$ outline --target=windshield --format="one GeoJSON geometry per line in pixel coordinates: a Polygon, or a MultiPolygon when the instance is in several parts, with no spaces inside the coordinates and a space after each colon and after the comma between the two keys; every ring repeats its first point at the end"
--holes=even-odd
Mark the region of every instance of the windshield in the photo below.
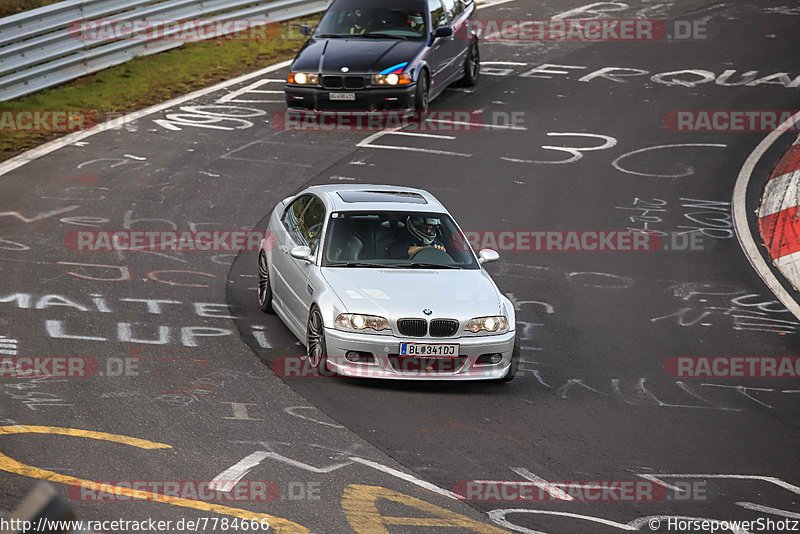
{"type": "Polygon", "coordinates": [[[450,217],[442,213],[406,212],[342,212],[330,214],[322,266],[349,267],[475,269],[480,268],[465,238],[450,217]]]}
{"type": "Polygon", "coordinates": [[[334,7],[326,12],[317,29],[316,37],[380,38],[421,38],[427,34],[425,16],[425,12],[398,8],[373,7],[343,8],[334,7]]]}

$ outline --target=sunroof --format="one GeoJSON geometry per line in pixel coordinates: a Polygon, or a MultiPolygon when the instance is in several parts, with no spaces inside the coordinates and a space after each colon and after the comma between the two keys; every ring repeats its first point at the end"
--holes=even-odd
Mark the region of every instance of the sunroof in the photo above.
{"type": "Polygon", "coordinates": [[[338,196],[346,203],[366,203],[370,202],[385,203],[404,203],[427,204],[427,202],[423,196],[415,192],[397,191],[379,191],[359,190],[337,191],[338,196]]]}

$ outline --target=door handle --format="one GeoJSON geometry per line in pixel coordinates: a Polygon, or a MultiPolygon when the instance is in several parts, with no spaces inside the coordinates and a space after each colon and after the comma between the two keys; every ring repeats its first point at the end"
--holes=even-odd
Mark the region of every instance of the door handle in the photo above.
{"type": "Polygon", "coordinates": [[[288,249],[285,245],[281,245],[281,249],[284,254],[288,254],[288,249]]]}

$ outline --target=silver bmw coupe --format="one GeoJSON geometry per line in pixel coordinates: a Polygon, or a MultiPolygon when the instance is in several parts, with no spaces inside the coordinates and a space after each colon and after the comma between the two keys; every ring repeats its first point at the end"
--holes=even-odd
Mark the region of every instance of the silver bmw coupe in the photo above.
{"type": "Polygon", "coordinates": [[[500,259],[496,251],[486,248],[476,254],[444,206],[427,191],[405,187],[333,184],[310,187],[280,202],[271,214],[258,258],[258,303],[263,312],[276,313],[306,347],[308,361],[319,373],[392,379],[483,380],[510,381],[518,370],[520,347],[516,335],[514,307],[495,284],[482,265],[500,259]]]}

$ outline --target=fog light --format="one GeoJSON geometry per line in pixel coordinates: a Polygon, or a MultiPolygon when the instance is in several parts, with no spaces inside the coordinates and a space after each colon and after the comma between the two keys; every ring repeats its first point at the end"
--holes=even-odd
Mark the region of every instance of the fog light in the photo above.
{"type": "Polygon", "coordinates": [[[502,354],[498,353],[491,353],[489,354],[484,354],[479,357],[476,361],[477,364],[487,365],[488,364],[499,364],[502,360],[502,354]]]}
{"type": "Polygon", "coordinates": [[[374,363],[374,358],[373,354],[369,352],[357,351],[347,351],[345,355],[346,360],[351,363],[374,363]]]}

